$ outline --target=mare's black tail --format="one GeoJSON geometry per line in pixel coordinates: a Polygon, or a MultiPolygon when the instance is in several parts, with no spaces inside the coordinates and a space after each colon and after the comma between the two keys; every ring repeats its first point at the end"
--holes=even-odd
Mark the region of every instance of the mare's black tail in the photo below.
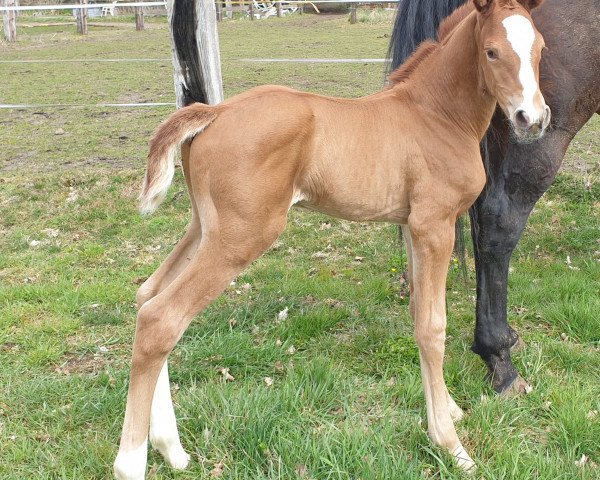
{"type": "Polygon", "coordinates": [[[174,63],[178,108],[193,103],[217,104],[223,100],[219,46],[214,4],[192,0],[175,0],[170,11],[171,30],[175,53],[174,63]]]}
{"type": "Polygon", "coordinates": [[[180,63],[183,77],[182,81],[184,98],[184,106],[196,102],[208,104],[208,95],[206,89],[206,85],[201,66],[197,47],[196,26],[198,22],[196,10],[195,0],[178,0],[174,2],[171,20],[171,30],[176,54],[180,63]]]}

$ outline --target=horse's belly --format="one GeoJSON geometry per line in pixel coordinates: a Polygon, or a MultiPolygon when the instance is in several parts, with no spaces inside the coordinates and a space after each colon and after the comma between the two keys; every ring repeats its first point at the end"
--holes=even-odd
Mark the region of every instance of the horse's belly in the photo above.
{"type": "Polygon", "coordinates": [[[321,184],[311,192],[303,196],[303,201],[298,205],[341,218],[353,221],[376,221],[398,223],[406,223],[409,213],[409,206],[408,197],[403,184],[403,179],[392,171],[382,173],[346,170],[322,179],[321,184]]]}

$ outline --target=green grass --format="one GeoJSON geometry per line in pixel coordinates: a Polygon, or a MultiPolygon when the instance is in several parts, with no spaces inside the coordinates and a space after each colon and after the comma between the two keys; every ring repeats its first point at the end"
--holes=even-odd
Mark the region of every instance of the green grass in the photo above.
{"type": "MultiPolygon", "coordinates": [[[[427,438],[418,358],[400,272],[404,262],[393,226],[349,223],[305,211],[292,211],[287,230],[273,249],[252,265],[190,328],[171,357],[173,390],[183,443],[194,459],[188,471],[174,475],[153,451],[148,459],[155,478],[209,478],[216,463],[224,462],[223,479],[456,479],[464,477],[427,438]],[[236,380],[224,384],[218,369],[228,367],[236,380]],[[278,322],[277,313],[288,307],[290,317],[278,322]],[[271,388],[262,379],[273,377],[271,388]]],[[[139,218],[136,202],[149,134],[172,108],[115,109],[87,107],[0,111],[0,414],[0,479],[109,478],[122,420],[136,310],[133,304],[136,288],[155,269],[183,233],[190,214],[183,181],[179,173],[165,204],[150,219],[139,218]]],[[[528,346],[514,357],[519,370],[535,387],[530,395],[512,400],[494,396],[484,379],[485,367],[469,350],[473,326],[474,297],[473,266],[469,256],[470,281],[465,287],[453,262],[448,283],[449,320],[445,376],[451,392],[467,414],[457,431],[479,465],[478,479],[597,479],[599,474],[600,405],[600,265],[599,222],[600,122],[595,117],[575,139],[555,184],[537,206],[512,262],[508,316],[528,346]],[[591,459],[583,468],[574,465],[583,453],[591,459]]],[[[257,22],[235,21],[220,24],[225,89],[228,96],[260,83],[273,82],[333,95],[358,96],[379,89],[383,80],[382,65],[244,64],[234,59],[249,57],[384,57],[391,23],[348,24],[346,16],[306,16],[257,22]]],[[[2,64],[0,102],[78,103],[173,100],[171,70],[167,63],[87,64],[2,64]]],[[[146,32],[136,32],[131,25],[95,27],[86,38],[75,35],[71,26],[22,28],[18,45],[0,45],[2,59],[75,58],[169,58],[167,25],[157,19],[146,32]]]]}

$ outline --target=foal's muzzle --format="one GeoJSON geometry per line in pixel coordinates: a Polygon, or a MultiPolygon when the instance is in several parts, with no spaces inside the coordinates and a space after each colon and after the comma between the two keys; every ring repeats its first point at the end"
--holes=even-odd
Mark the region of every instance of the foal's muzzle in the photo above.
{"type": "Polygon", "coordinates": [[[544,135],[546,129],[550,122],[551,116],[550,108],[546,105],[538,119],[532,120],[529,115],[525,110],[517,110],[514,115],[511,121],[515,135],[518,141],[526,142],[530,141],[534,141],[540,138],[544,135]]]}

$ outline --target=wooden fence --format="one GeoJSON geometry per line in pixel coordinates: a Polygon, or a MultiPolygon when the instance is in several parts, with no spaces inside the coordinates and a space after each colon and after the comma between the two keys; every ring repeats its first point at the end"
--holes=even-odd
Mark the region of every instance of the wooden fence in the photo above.
{"type": "MultiPolygon", "coordinates": [[[[133,9],[137,30],[144,30],[144,10],[153,7],[162,7],[166,9],[166,1],[91,3],[87,0],[74,0],[74,4],[57,5],[19,6],[19,0],[1,0],[0,12],[3,16],[4,38],[9,42],[15,42],[17,37],[17,13],[23,11],[45,11],[72,10],[76,12],[77,31],[81,34],[86,34],[90,9],[99,10],[104,14],[114,14],[115,9],[133,9]]],[[[319,13],[317,4],[338,3],[345,3],[350,4],[350,23],[356,23],[356,10],[358,4],[368,5],[377,4],[393,4],[402,0],[373,0],[365,2],[364,0],[320,0],[316,2],[305,0],[267,1],[251,0],[217,0],[215,3],[217,20],[220,21],[224,18],[230,18],[237,12],[245,14],[252,20],[274,16],[281,17],[291,12],[303,13],[305,6],[309,6],[319,13]]]]}

